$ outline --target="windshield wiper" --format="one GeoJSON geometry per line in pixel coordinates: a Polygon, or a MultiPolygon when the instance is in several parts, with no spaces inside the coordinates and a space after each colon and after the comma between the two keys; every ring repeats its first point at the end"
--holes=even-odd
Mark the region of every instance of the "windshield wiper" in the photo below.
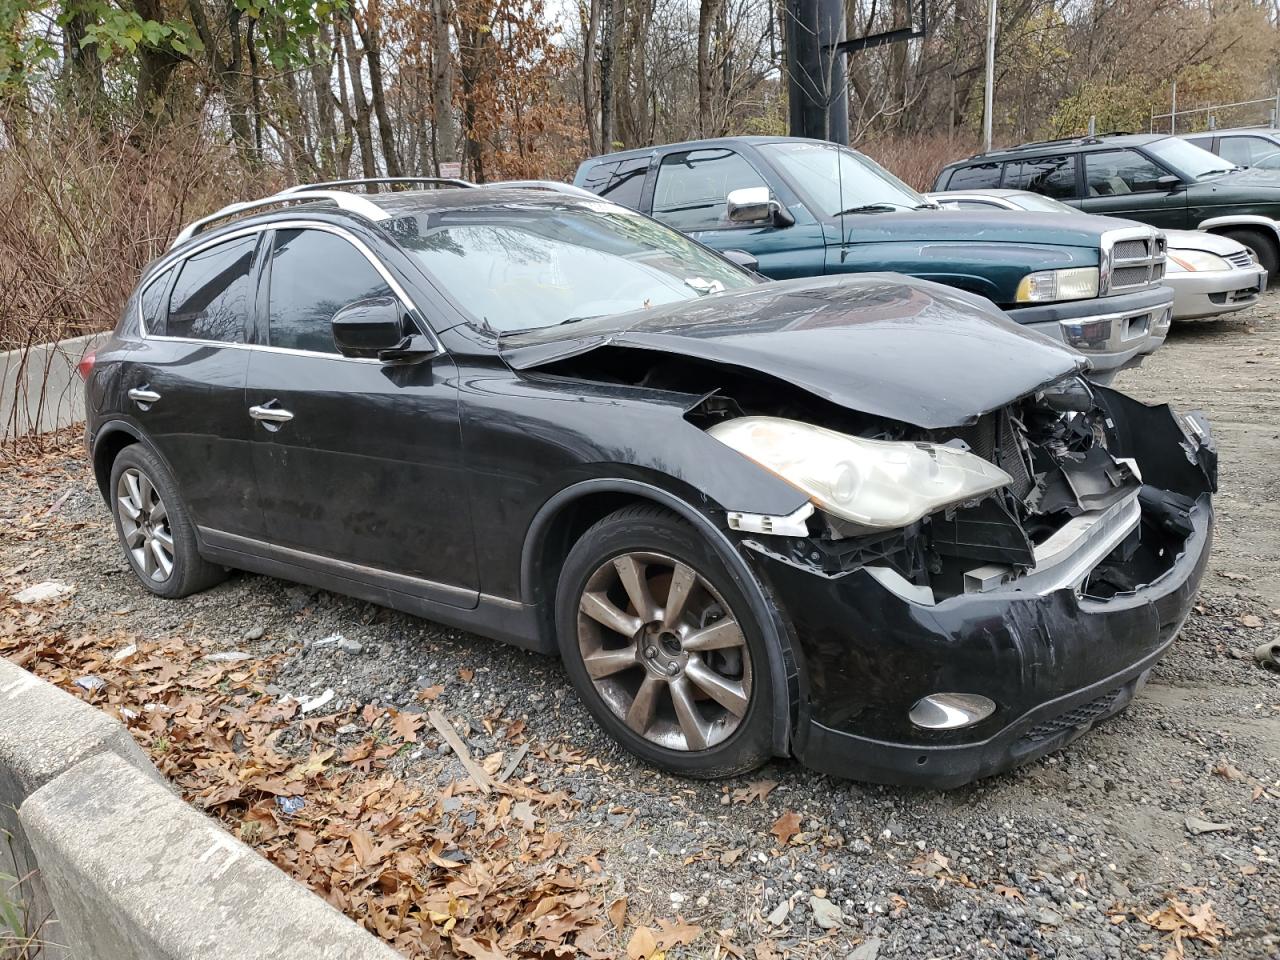
{"type": "Polygon", "coordinates": [[[1197,176],[1197,179],[1202,179],[1206,177],[1233,172],[1242,169],[1240,166],[1234,166],[1233,167],[1217,169],[1212,169],[1197,176]]]}
{"type": "Polygon", "coordinates": [[[902,205],[898,205],[882,202],[859,205],[839,211],[835,216],[840,216],[848,214],[872,213],[885,212],[893,212],[899,209],[909,209],[902,205]]]}

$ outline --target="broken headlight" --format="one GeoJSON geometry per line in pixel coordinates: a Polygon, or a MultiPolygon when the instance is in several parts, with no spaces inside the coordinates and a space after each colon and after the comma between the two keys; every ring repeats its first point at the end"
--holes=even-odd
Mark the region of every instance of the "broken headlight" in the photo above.
{"type": "Polygon", "coordinates": [[[1099,290],[1099,272],[1097,266],[1035,272],[1025,276],[1018,285],[1015,296],[1016,302],[1050,302],[1092,298],[1097,297],[1099,290]]]}
{"type": "Polygon", "coordinates": [[[869,440],[786,419],[758,416],[737,418],[710,427],[708,433],[806,493],[816,505],[835,516],[870,528],[893,529],[905,526],[938,509],[983,495],[1013,482],[1011,477],[998,467],[966,451],[933,443],[869,440]]]}

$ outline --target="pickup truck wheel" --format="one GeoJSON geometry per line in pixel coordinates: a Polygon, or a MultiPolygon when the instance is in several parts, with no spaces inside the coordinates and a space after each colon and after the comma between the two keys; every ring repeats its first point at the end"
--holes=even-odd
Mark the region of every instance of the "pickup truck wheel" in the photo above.
{"type": "Polygon", "coordinates": [[[1236,241],[1250,250],[1255,255],[1260,265],[1268,272],[1268,283],[1274,283],[1280,280],[1276,273],[1280,270],[1280,251],[1275,237],[1260,230],[1240,229],[1239,230],[1223,231],[1222,235],[1236,241]]]}

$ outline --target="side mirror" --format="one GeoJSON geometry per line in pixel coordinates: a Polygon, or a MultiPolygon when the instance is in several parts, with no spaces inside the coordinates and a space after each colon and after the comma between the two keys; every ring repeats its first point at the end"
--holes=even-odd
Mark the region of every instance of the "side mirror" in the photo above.
{"type": "Polygon", "coordinates": [[[331,319],[331,329],[335,345],[343,356],[349,357],[397,360],[432,352],[428,344],[423,350],[415,341],[426,339],[407,335],[404,313],[400,301],[393,297],[375,297],[351,303],[339,310],[331,319]]]}
{"type": "Polygon", "coordinates": [[[767,186],[734,189],[728,193],[726,199],[726,217],[731,223],[752,224],[761,224],[768,223],[777,227],[791,226],[795,220],[772,195],[767,186]]]}
{"type": "Polygon", "coordinates": [[[1157,186],[1171,192],[1183,186],[1183,182],[1181,178],[1175,175],[1166,175],[1158,178],[1155,182],[1157,186]]]}
{"type": "Polygon", "coordinates": [[[759,266],[759,261],[755,256],[746,251],[733,249],[722,251],[722,256],[734,263],[753,272],[758,272],[759,266]]]}

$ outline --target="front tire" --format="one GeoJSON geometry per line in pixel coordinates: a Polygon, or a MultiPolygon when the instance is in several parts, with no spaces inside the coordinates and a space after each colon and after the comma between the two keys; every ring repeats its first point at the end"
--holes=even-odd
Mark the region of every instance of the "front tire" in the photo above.
{"type": "Polygon", "coordinates": [[[762,629],[750,618],[750,603],[715,549],[689,523],[664,508],[640,504],[617,511],[592,526],[572,548],[561,570],[556,606],[559,645],[571,682],[592,714],[615,740],[641,759],[678,775],[709,779],[747,772],[761,766],[772,755],[774,706],[768,654],[762,629]]]}
{"type": "Polygon", "coordinates": [[[111,506],[117,534],[131,568],[143,585],[152,593],[167,598],[181,598],[208,588],[226,578],[226,569],[210,563],[199,555],[194,527],[178,493],[176,483],[158,457],[140,444],[132,444],[120,452],[113,463],[110,482],[111,506]]]}

